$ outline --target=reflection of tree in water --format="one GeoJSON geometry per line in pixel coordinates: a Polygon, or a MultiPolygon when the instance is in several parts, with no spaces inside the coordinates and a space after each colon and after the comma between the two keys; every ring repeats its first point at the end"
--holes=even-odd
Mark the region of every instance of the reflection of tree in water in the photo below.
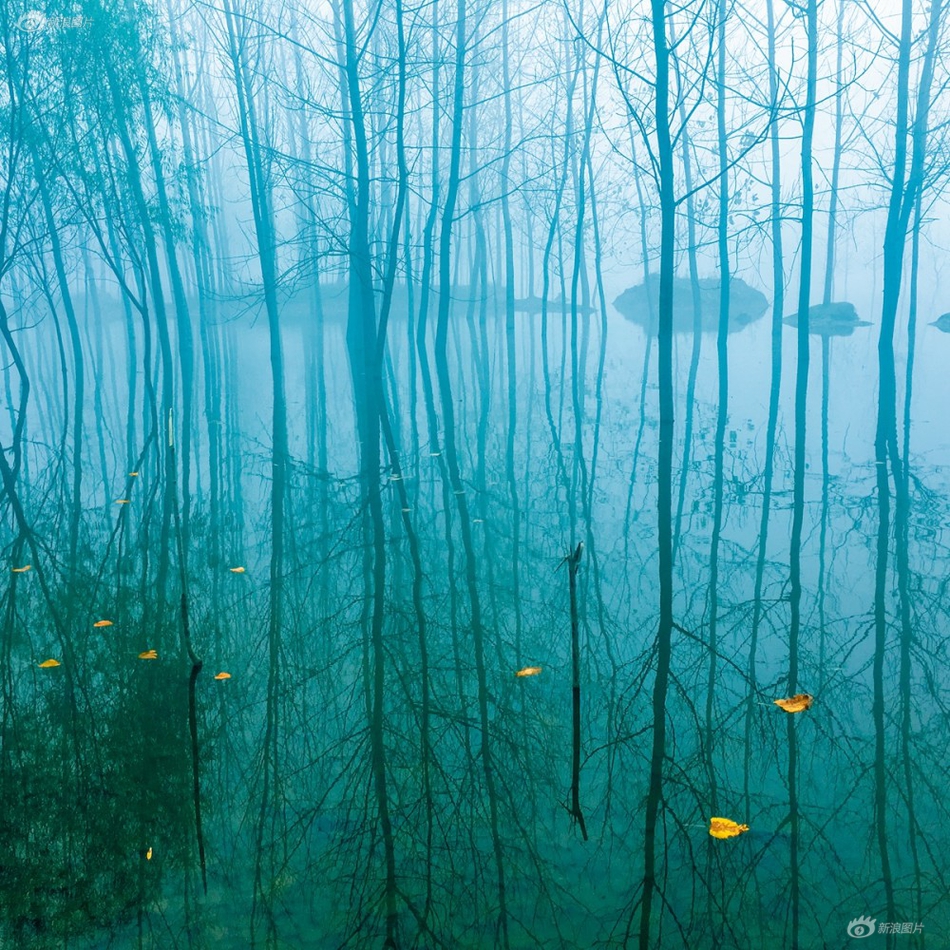
{"type": "MultiPolygon", "coordinates": [[[[607,940],[628,897],[626,869],[641,862],[644,779],[649,760],[652,572],[647,510],[627,528],[629,562],[609,555],[625,546],[621,511],[629,473],[606,462],[597,469],[591,514],[600,555],[600,594],[585,568],[577,576],[585,601],[583,803],[590,840],[585,846],[570,826],[570,641],[563,541],[544,528],[562,509],[557,467],[542,428],[513,451],[520,509],[521,657],[514,656],[515,612],[509,596],[512,511],[505,454],[459,458],[473,541],[467,554],[456,506],[449,527],[457,558],[446,572],[445,457],[405,453],[381,475],[381,501],[389,567],[382,632],[386,660],[380,737],[386,756],[399,934],[454,934],[490,943],[499,907],[490,800],[480,756],[481,723],[466,560],[470,556],[488,630],[484,692],[510,921],[552,945],[575,945],[593,927],[607,940]],[[512,675],[521,660],[543,666],[541,676],[521,681],[512,675]],[[481,551],[494,550],[492,572],[481,551]]],[[[117,626],[77,635],[79,720],[72,715],[61,667],[9,681],[3,779],[7,926],[84,934],[143,915],[143,928],[175,927],[185,914],[180,894],[158,915],[158,897],[197,885],[187,728],[187,665],[177,665],[177,633],[152,627],[140,606],[143,538],[130,518],[107,564],[122,563],[122,579],[109,581],[117,626]],[[157,643],[160,661],[138,661],[135,653],[157,643]]],[[[781,546],[791,519],[787,456],[778,450],[771,533],[758,606],[754,597],[756,544],[762,500],[761,436],[738,424],[725,431],[715,682],[710,721],[706,719],[709,659],[706,599],[715,484],[714,407],[700,400],[676,569],[678,638],[670,685],[668,773],[660,815],[659,893],[684,924],[685,939],[702,942],[725,916],[724,939],[767,945],[780,939],[790,899],[787,809],[782,799],[786,717],[770,700],[786,693],[777,650],[788,624],[787,571],[781,546]],[[722,811],[748,822],[752,831],[731,843],[707,835],[709,764],[715,769],[722,811]],[[750,732],[746,733],[751,622],[759,607],[759,644],[750,732]],[[711,724],[717,751],[710,764],[702,738],[711,724]]],[[[371,763],[361,627],[364,542],[357,481],[334,478],[300,460],[289,487],[282,688],[275,702],[281,746],[273,802],[284,834],[262,887],[281,933],[300,927],[325,934],[328,945],[381,932],[386,875],[371,763]]],[[[877,872],[867,850],[873,831],[872,749],[867,554],[875,542],[874,469],[832,453],[828,480],[808,482],[799,684],[817,695],[815,707],[799,719],[802,940],[840,929],[840,902],[861,902],[877,872]],[[823,492],[827,497],[824,671],[821,667],[817,551],[823,492]]],[[[246,574],[226,575],[212,622],[213,584],[204,566],[193,567],[194,634],[207,663],[198,683],[210,897],[196,918],[221,940],[239,942],[248,918],[225,910],[235,894],[251,894],[268,663],[266,628],[268,588],[255,553],[270,525],[252,491],[246,498],[246,574]],[[209,679],[216,667],[235,674],[227,683],[209,679]]],[[[897,653],[886,653],[884,688],[897,704],[885,714],[888,796],[903,802],[903,749],[910,744],[921,888],[939,888],[945,808],[936,777],[944,773],[938,710],[944,705],[943,582],[932,569],[948,554],[940,473],[913,459],[906,531],[915,539],[904,582],[909,592],[911,680],[902,687],[897,653]],[[911,696],[911,729],[901,727],[897,699],[911,696]]],[[[907,821],[897,816],[891,857],[897,909],[914,884],[907,821]]],[[[12,650],[26,648],[17,618],[42,617],[35,576],[17,575],[16,613],[7,626],[12,650]]],[[[193,565],[206,555],[207,503],[198,495],[192,516],[193,565]]],[[[455,419],[458,431],[475,431],[482,407],[468,399],[455,419]]],[[[542,393],[523,386],[518,411],[538,410],[542,393]]],[[[392,417],[391,447],[406,443],[406,422],[392,417]]],[[[38,655],[47,646],[36,621],[27,628],[38,655]]],[[[888,599],[887,623],[900,628],[900,604],[888,599]]],[[[247,456],[246,467],[266,472],[267,456],[247,456]]],[[[644,458],[653,453],[657,429],[646,428],[644,458]]],[[[75,602],[91,606],[95,599],[76,588],[75,602]]]]}
{"type": "Polygon", "coordinates": [[[272,5],[228,1],[221,12],[173,12],[166,27],[143,10],[89,33],[90,58],[57,35],[20,36],[1,10],[5,74],[0,165],[10,218],[0,215],[0,335],[9,437],[0,451],[4,555],[33,571],[4,575],[0,729],[0,933],[16,945],[365,946],[837,946],[850,916],[925,919],[929,934],[945,927],[946,779],[946,480],[910,446],[911,347],[902,445],[898,445],[896,383],[887,389],[886,433],[874,458],[846,459],[830,423],[855,412],[831,386],[829,365],[861,340],[855,311],[831,302],[836,230],[846,231],[848,44],[841,3],[835,83],[835,193],[800,202],[829,219],[825,303],[802,302],[796,420],[780,386],[786,272],[803,264],[796,235],[799,169],[783,144],[808,98],[778,66],[783,39],[814,41],[819,4],[767,12],[768,60],[753,61],[762,43],[732,45],[747,19],[727,4],[652,7],[667,53],[670,105],[645,120],[658,88],[640,69],[659,51],[621,5],[483,3],[272,5]],[[768,423],[736,404],[761,340],[767,278],[755,254],[771,242],[773,299],[768,423]],[[640,244],[623,270],[632,325],[609,309],[603,267],[636,230],[640,244]],[[713,809],[752,828],[728,842],[708,836],[713,809]],[[821,337],[822,379],[806,389],[807,330],[821,337]],[[817,696],[811,710],[790,717],[772,702],[800,688],[817,696]],[[661,117],[671,118],[674,140],[645,148],[661,117]],[[163,428],[171,410],[181,455],[169,452],[163,428]],[[710,345],[702,330],[718,330],[712,401],[710,345]],[[770,176],[771,207],[751,195],[770,176]],[[658,271],[672,287],[660,315],[658,271]],[[754,103],[737,82],[762,86],[754,103]]]}
{"type": "MultiPolygon", "coordinates": [[[[5,934],[18,945],[43,946],[141,923],[141,912],[157,903],[166,881],[193,866],[193,820],[187,725],[187,673],[176,665],[136,660],[134,653],[117,659],[102,651],[86,659],[83,675],[88,701],[78,722],[70,706],[63,669],[21,670],[6,695],[0,787],[0,845],[3,855],[0,896],[5,934]]],[[[149,926],[165,927],[160,918],[149,926]]]]}

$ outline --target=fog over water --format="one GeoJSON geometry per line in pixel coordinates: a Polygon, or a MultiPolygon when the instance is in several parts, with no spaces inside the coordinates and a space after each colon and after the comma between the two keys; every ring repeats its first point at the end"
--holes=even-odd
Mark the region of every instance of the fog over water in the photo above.
{"type": "Polygon", "coordinates": [[[233,0],[194,6],[171,0],[87,0],[45,8],[0,3],[0,545],[0,945],[21,948],[656,948],[792,950],[950,947],[948,770],[950,511],[950,299],[947,214],[950,12],[942,2],[663,0],[430,0],[233,0]]]}

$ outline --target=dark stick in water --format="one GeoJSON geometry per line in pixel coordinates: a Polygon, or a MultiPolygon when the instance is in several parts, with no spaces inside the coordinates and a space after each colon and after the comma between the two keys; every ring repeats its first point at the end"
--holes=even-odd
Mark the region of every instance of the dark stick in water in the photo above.
{"type": "Polygon", "coordinates": [[[571,628],[572,683],[573,738],[572,751],[572,775],[570,815],[578,822],[584,841],[588,840],[586,826],[579,800],[581,736],[581,712],[579,631],[576,578],[583,551],[583,545],[581,541],[572,553],[565,558],[568,566],[569,579],[571,628]]]}

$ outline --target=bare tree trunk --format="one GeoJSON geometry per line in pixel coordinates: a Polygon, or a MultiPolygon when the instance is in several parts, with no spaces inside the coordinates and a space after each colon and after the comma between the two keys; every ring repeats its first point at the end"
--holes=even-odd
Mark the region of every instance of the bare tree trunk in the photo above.
{"type": "Polygon", "coordinates": [[[666,751],[666,709],[672,656],[673,608],[672,507],[674,412],[673,367],[673,299],[676,219],[674,148],[670,125],[670,54],[667,40],[665,0],[651,0],[651,24],[655,65],[654,117],[661,224],[658,331],[659,413],[659,441],[657,483],[659,577],[659,621],[656,639],[656,669],[652,698],[653,731],[649,781],[644,820],[644,866],[639,935],[639,950],[649,950],[653,904],[657,886],[657,836],[660,805],[663,794],[664,762],[666,751]]]}
{"type": "Polygon", "coordinates": [[[450,149],[449,170],[446,188],[446,196],[441,218],[439,248],[439,299],[435,340],[435,353],[444,360],[447,341],[448,325],[452,291],[452,232],[461,177],[461,160],[463,125],[465,105],[465,64],[468,40],[467,31],[467,0],[457,0],[457,14],[452,109],[452,123],[450,149]]]}
{"type": "MultiPolygon", "coordinates": [[[[747,812],[751,809],[750,790],[751,757],[757,675],[756,668],[759,631],[763,613],[762,598],[766,560],[774,473],[776,436],[781,385],[782,353],[782,332],[785,301],[785,276],[782,235],[781,152],[781,129],[776,116],[772,121],[769,132],[771,174],[770,191],[773,296],[772,305],[770,382],[763,482],[763,496],[753,598],[753,608],[748,663],[749,690],[746,708],[745,755],[743,770],[744,799],[747,812]]],[[[778,102],[779,79],[776,55],[776,31],[774,1],[767,0],[767,22],[770,102],[778,102]]]]}
{"type": "Polygon", "coordinates": [[[272,831],[269,844],[272,862],[279,841],[284,838],[274,830],[279,817],[280,772],[279,743],[282,650],[284,562],[284,543],[289,456],[283,355],[277,298],[276,242],[269,175],[264,163],[261,138],[264,132],[257,115],[257,106],[247,61],[247,35],[239,24],[230,0],[225,0],[224,10],[228,37],[228,51],[232,65],[241,137],[249,179],[251,204],[268,326],[272,397],[271,508],[268,621],[268,672],[262,796],[258,821],[252,934],[257,910],[264,913],[268,939],[276,938],[276,924],[270,904],[271,887],[262,880],[265,825],[270,824],[272,831]],[[263,895],[264,907],[258,908],[258,898],[263,895]]]}
{"type": "Polygon", "coordinates": [[[823,298],[823,303],[827,304],[832,302],[836,246],[838,201],[838,194],[842,153],[843,107],[843,75],[842,70],[844,46],[843,23],[846,6],[845,0],[838,0],[838,13],[836,31],[836,91],[835,95],[834,144],[832,171],[830,185],[827,238],[823,298]]]}
{"type": "MultiPolygon", "coordinates": [[[[797,373],[796,377],[793,512],[790,547],[790,604],[788,694],[796,694],[798,687],[799,647],[802,595],[801,566],[806,458],[806,431],[809,360],[809,316],[813,255],[814,181],[812,156],[817,96],[818,13],[817,0],[808,0],[806,15],[807,41],[807,75],[801,152],[802,172],[802,214],[801,267],[797,314],[797,373]]],[[[795,716],[789,716],[786,723],[788,746],[788,774],[790,830],[791,942],[792,950],[798,950],[800,929],[800,843],[798,797],[798,749],[795,716]]]]}
{"type": "Polygon", "coordinates": [[[729,222],[730,208],[727,124],[726,29],[728,0],[720,0],[717,13],[717,121],[719,188],[717,242],[719,269],[719,314],[717,336],[718,407],[714,444],[713,524],[710,551],[708,607],[708,667],[705,710],[705,752],[709,787],[709,806],[713,814],[719,815],[719,793],[716,772],[716,743],[717,733],[715,713],[718,672],[717,668],[719,605],[719,566],[723,513],[725,434],[728,417],[728,344],[731,272],[729,250],[729,222]]]}
{"type": "MultiPolygon", "coordinates": [[[[372,260],[369,240],[370,222],[371,182],[366,120],[359,70],[360,53],[357,47],[355,14],[352,0],[340,0],[343,20],[345,99],[356,162],[356,176],[349,203],[350,229],[348,253],[349,271],[349,311],[347,329],[347,340],[350,352],[359,356],[361,374],[379,374],[379,368],[374,363],[378,345],[375,306],[372,276],[372,260]]],[[[398,240],[398,231],[394,231],[393,244],[398,240]]]]}

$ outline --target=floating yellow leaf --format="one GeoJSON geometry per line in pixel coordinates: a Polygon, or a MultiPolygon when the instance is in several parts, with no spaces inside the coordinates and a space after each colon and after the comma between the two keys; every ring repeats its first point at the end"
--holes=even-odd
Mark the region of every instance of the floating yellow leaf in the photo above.
{"type": "Polygon", "coordinates": [[[246,568],[242,566],[239,566],[230,568],[230,572],[238,574],[245,573],[246,568]]]}
{"type": "Polygon", "coordinates": [[[22,567],[12,568],[12,573],[24,573],[30,571],[32,566],[28,564],[22,567]]]}
{"type": "Polygon", "coordinates": [[[516,677],[521,677],[534,676],[539,674],[543,671],[541,667],[525,667],[515,673],[516,677]]]}
{"type": "Polygon", "coordinates": [[[725,839],[737,836],[749,830],[748,826],[744,824],[739,824],[727,818],[713,817],[710,820],[709,834],[718,839],[725,839]]]}
{"type": "Polygon", "coordinates": [[[128,499],[119,499],[115,501],[116,504],[123,505],[130,504],[130,500],[128,499]]]}
{"type": "Polygon", "coordinates": [[[60,662],[55,659],[50,658],[40,663],[38,667],[44,669],[57,667],[61,665],[60,662]]]}
{"type": "Polygon", "coordinates": [[[131,477],[138,477],[139,473],[138,471],[132,471],[127,474],[131,477]]]}
{"type": "Polygon", "coordinates": [[[220,672],[214,676],[214,680],[226,680],[231,678],[231,674],[227,672],[220,672]]]}
{"type": "Polygon", "coordinates": [[[106,619],[101,620],[97,621],[92,625],[96,628],[100,628],[107,627],[113,625],[113,621],[106,619]]]}
{"type": "Polygon", "coordinates": [[[810,708],[813,703],[813,697],[805,692],[801,694],[797,694],[789,698],[775,700],[774,704],[790,714],[804,711],[810,708]]]}
{"type": "Polygon", "coordinates": [[[138,659],[149,660],[153,660],[158,658],[156,650],[152,649],[143,652],[138,655],[138,659]]]}
{"type": "Polygon", "coordinates": [[[153,853],[153,851],[151,847],[149,847],[145,854],[146,860],[151,860],[153,853]]]}

